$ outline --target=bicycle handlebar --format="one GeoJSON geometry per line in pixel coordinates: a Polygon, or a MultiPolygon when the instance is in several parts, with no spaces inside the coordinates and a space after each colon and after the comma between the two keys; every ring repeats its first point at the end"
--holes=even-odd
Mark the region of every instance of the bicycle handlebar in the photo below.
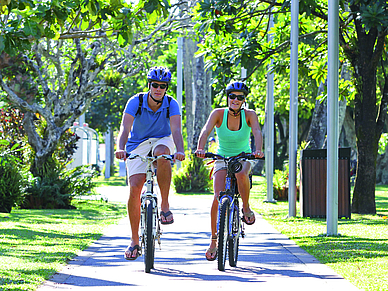
{"type": "Polygon", "coordinates": [[[170,160],[170,161],[174,159],[174,155],[169,155],[165,154],[157,156],[142,156],[138,154],[128,153],[126,153],[126,157],[129,159],[132,159],[139,158],[143,160],[150,159],[156,160],[162,158],[167,159],[165,160],[170,160]]]}
{"type": "Polygon", "coordinates": [[[263,160],[266,158],[262,157],[263,158],[255,157],[255,156],[251,154],[243,153],[241,155],[233,157],[225,157],[218,154],[210,153],[212,152],[208,152],[206,153],[205,154],[205,158],[211,158],[215,160],[220,159],[224,160],[233,159],[243,159],[252,160],[259,159],[263,160]]]}

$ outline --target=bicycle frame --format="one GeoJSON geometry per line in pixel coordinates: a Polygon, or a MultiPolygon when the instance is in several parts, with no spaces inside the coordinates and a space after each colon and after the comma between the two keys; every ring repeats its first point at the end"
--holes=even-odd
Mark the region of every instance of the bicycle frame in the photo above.
{"type": "MultiPolygon", "coordinates": [[[[229,239],[233,238],[235,236],[240,236],[240,233],[244,238],[245,234],[243,230],[244,229],[239,228],[239,230],[237,234],[232,232],[233,224],[233,210],[235,209],[239,210],[238,200],[240,196],[238,192],[236,179],[233,173],[227,171],[227,174],[225,182],[225,192],[220,192],[225,194],[219,197],[219,201],[221,201],[226,196],[229,200],[230,205],[229,212],[229,220],[228,227],[229,239]]],[[[218,218],[217,221],[217,233],[219,230],[219,220],[218,218]]],[[[219,208],[221,204],[219,202],[219,208]]],[[[219,218],[219,214],[218,217],[219,218]]]]}
{"type": "Polygon", "coordinates": [[[227,170],[225,182],[225,190],[220,192],[218,199],[217,232],[218,240],[217,253],[218,251],[218,268],[221,272],[225,270],[225,262],[227,255],[227,249],[229,253],[229,263],[231,267],[235,267],[237,262],[238,254],[239,239],[240,235],[244,238],[245,236],[243,224],[241,222],[239,202],[240,195],[238,191],[238,186],[235,174],[241,171],[243,166],[240,161],[245,161],[251,159],[256,159],[255,155],[245,154],[235,157],[226,158],[216,154],[210,153],[205,153],[205,158],[211,158],[215,160],[224,160],[227,170]]]}
{"type": "Polygon", "coordinates": [[[145,191],[142,191],[140,199],[141,199],[141,212],[140,227],[140,231],[141,249],[145,245],[146,227],[147,217],[146,209],[149,200],[152,206],[152,216],[154,217],[152,220],[152,238],[157,239],[160,249],[161,243],[160,237],[162,233],[160,226],[160,221],[158,207],[158,196],[155,192],[154,184],[154,180],[155,174],[152,168],[152,164],[159,159],[163,158],[168,160],[172,160],[174,156],[168,155],[161,155],[156,157],[148,156],[141,156],[137,154],[127,154],[127,159],[133,159],[138,158],[147,163],[146,174],[145,191]]]}

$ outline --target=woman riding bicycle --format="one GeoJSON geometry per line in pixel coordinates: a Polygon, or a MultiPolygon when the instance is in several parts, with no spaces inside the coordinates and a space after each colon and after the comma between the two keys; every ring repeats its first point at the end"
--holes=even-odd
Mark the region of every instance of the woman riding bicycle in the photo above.
{"type": "MultiPolygon", "coordinates": [[[[198,142],[196,153],[197,157],[205,158],[205,147],[208,137],[215,127],[219,144],[217,154],[227,157],[237,156],[243,152],[247,153],[251,152],[250,143],[250,133],[252,132],[255,142],[256,149],[252,151],[252,154],[260,158],[264,156],[262,149],[262,134],[257,115],[254,110],[244,108],[245,100],[249,90],[245,83],[236,81],[227,85],[226,90],[228,108],[218,108],[213,110],[201,132],[198,142]]],[[[218,197],[219,193],[225,189],[226,168],[224,162],[221,160],[215,162],[213,169],[213,179],[214,197],[211,209],[211,241],[208,249],[206,255],[207,260],[212,261],[216,259],[217,255],[217,225],[218,197]]],[[[246,224],[250,225],[255,222],[255,217],[254,212],[250,209],[249,202],[250,187],[249,174],[251,170],[251,164],[248,160],[242,162],[243,167],[241,171],[235,174],[237,181],[239,192],[241,196],[243,205],[243,220],[246,224]]]]}

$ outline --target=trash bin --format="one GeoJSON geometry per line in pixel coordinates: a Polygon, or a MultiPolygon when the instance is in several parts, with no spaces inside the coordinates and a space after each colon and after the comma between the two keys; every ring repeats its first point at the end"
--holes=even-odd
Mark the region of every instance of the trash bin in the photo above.
{"type": "MultiPolygon", "coordinates": [[[[326,218],[326,210],[327,164],[327,149],[319,149],[317,150],[303,150],[301,156],[301,166],[300,173],[301,177],[300,190],[300,209],[302,217],[317,217],[326,218]]],[[[351,218],[350,197],[350,160],[351,148],[339,148],[338,175],[338,218],[351,218]]]]}

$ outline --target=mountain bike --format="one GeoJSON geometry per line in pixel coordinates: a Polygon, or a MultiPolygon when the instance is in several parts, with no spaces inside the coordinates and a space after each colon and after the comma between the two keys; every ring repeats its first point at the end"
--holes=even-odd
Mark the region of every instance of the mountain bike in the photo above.
{"type": "Polygon", "coordinates": [[[239,245],[239,237],[245,238],[244,226],[241,222],[240,211],[239,201],[240,195],[238,191],[237,181],[235,175],[242,170],[242,166],[241,161],[257,159],[264,159],[262,158],[257,158],[251,154],[242,154],[238,156],[226,158],[226,157],[208,152],[205,154],[205,158],[211,158],[214,160],[224,160],[227,169],[227,173],[225,183],[225,191],[221,191],[219,197],[219,202],[217,222],[218,244],[218,270],[224,271],[227,254],[229,258],[229,265],[234,268],[237,264],[239,245]]]}
{"type": "Polygon", "coordinates": [[[174,156],[172,155],[162,155],[154,157],[150,156],[141,156],[137,154],[127,154],[127,159],[133,159],[138,158],[147,163],[146,178],[145,184],[146,188],[141,194],[141,211],[140,228],[141,254],[144,248],[144,254],[145,272],[149,273],[154,267],[155,240],[157,240],[160,248],[161,242],[160,238],[162,233],[160,225],[160,219],[158,205],[158,196],[156,192],[156,188],[154,184],[155,172],[153,169],[153,163],[159,159],[164,159],[172,161],[174,156]]]}

